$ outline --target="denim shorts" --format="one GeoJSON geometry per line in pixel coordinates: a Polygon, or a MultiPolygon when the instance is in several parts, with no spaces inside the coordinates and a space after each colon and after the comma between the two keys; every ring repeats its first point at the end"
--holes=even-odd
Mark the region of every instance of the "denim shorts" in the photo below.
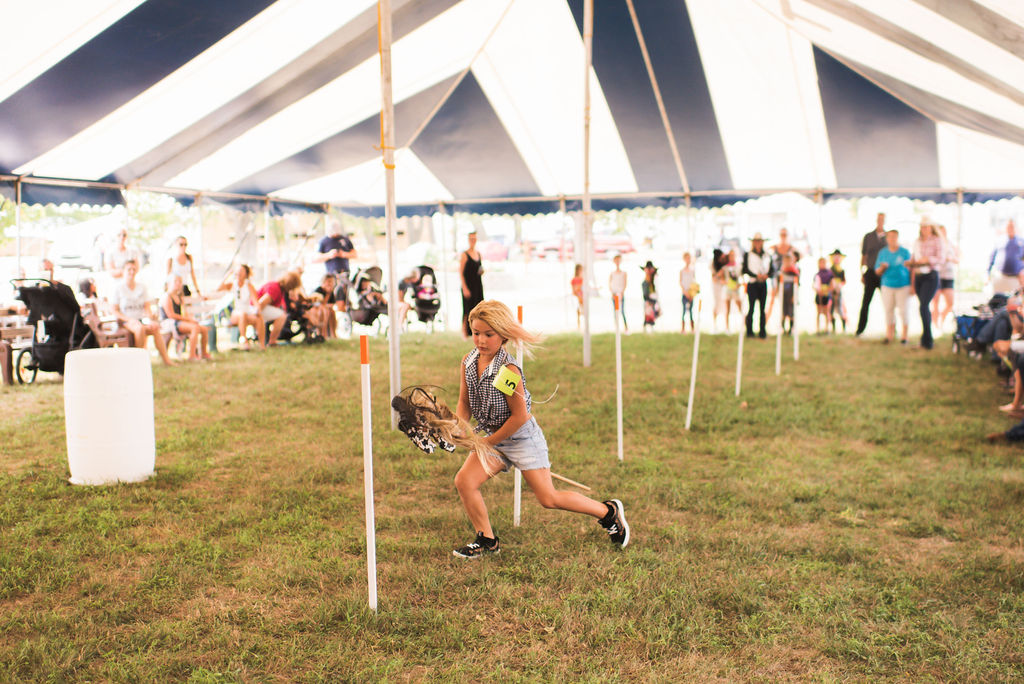
{"type": "Polygon", "coordinates": [[[512,435],[495,446],[500,452],[499,459],[503,465],[503,471],[507,471],[510,467],[514,467],[522,471],[549,468],[548,449],[544,435],[535,418],[531,417],[529,421],[522,426],[512,435]]]}

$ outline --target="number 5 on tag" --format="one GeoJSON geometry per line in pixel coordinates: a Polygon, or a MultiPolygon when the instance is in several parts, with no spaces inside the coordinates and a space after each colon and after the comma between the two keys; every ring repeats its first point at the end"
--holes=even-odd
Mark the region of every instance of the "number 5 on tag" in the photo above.
{"type": "Polygon", "coordinates": [[[507,367],[503,367],[493,381],[492,386],[508,396],[514,394],[519,382],[519,376],[507,367]]]}

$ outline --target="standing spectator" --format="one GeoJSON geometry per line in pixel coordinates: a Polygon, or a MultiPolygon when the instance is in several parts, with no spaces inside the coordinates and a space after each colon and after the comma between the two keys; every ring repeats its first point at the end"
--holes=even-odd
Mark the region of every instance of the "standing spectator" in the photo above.
{"type": "Polygon", "coordinates": [[[644,304],[644,330],[647,331],[649,325],[651,332],[657,318],[660,317],[660,306],[654,280],[657,272],[657,269],[649,259],[643,267],[644,275],[644,280],[642,283],[642,293],[644,304]]]}
{"type": "Polygon", "coordinates": [[[751,250],[744,254],[742,272],[748,279],[747,285],[748,307],[746,318],[746,333],[749,338],[754,336],[753,326],[755,305],[760,306],[759,327],[758,336],[762,339],[766,338],[766,313],[765,309],[767,298],[767,281],[773,274],[771,257],[764,251],[762,234],[758,232],[753,237],[751,250]]]}
{"type": "Polygon", "coordinates": [[[846,283],[845,271],[842,266],[842,260],[845,256],[839,249],[835,249],[830,255],[831,261],[831,270],[833,274],[832,285],[832,301],[831,320],[833,333],[836,331],[835,317],[841,319],[843,332],[846,332],[848,319],[847,312],[843,295],[843,288],[846,283]]]}
{"type": "Polygon", "coordinates": [[[922,326],[921,348],[931,350],[934,344],[931,328],[931,301],[938,289],[939,283],[939,270],[945,262],[945,250],[943,241],[935,231],[929,219],[925,218],[921,222],[919,236],[914,245],[913,258],[905,264],[914,270],[912,283],[919,302],[919,308],[922,326]]]}
{"type": "Polygon", "coordinates": [[[862,335],[867,326],[870,304],[875,291],[880,285],[879,276],[875,269],[878,254],[887,242],[884,213],[877,213],[875,229],[864,236],[861,251],[862,257],[861,261],[862,281],[864,287],[862,301],[856,335],[862,335]]]}
{"type": "MultiPolygon", "coordinates": [[[[783,227],[779,229],[778,241],[770,250],[770,254],[772,259],[773,273],[778,274],[781,272],[782,264],[784,258],[787,254],[792,256],[794,265],[798,264],[801,256],[797,249],[788,241],[788,232],[787,228],[783,227]]],[[[772,295],[768,308],[768,317],[770,317],[774,306],[775,301],[778,295],[781,282],[777,277],[773,281],[772,295]]]]}
{"type": "Polygon", "coordinates": [[[988,271],[991,275],[993,267],[998,266],[999,273],[991,277],[994,293],[1010,293],[1020,288],[1023,277],[1024,265],[1021,260],[1024,255],[1024,240],[1015,236],[1015,225],[1012,219],[1006,224],[1006,243],[994,250],[990,258],[988,271]]]}
{"type": "Polygon", "coordinates": [[[238,327],[240,340],[245,351],[250,349],[250,340],[246,331],[250,325],[255,329],[260,350],[265,350],[266,326],[257,306],[257,302],[260,298],[256,289],[251,282],[251,268],[246,264],[240,264],[234,274],[229,274],[219,286],[217,291],[230,290],[232,295],[232,310],[230,320],[230,324],[238,327]]]}
{"type": "Polygon", "coordinates": [[[781,290],[782,302],[782,328],[787,335],[792,333],[795,313],[795,300],[799,285],[800,275],[795,256],[793,252],[783,255],[781,269],[777,277],[778,285],[776,289],[781,290]]]}
{"type": "Polygon", "coordinates": [[[693,304],[696,296],[699,291],[699,286],[696,281],[694,269],[692,262],[692,256],[690,252],[684,252],[683,257],[684,265],[680,272],[680,286],[682,293],[682,332],[686,333],[686,320],[689,315],[689,319],[691,332],[695,331],[695,326],[693,314],[693,304]]]}
{"type": "Polygon", "coordinates": [[[954,291],[956,271],[959,260],[959,251],[948,239],[945,226],[937,225],[935,227],[944,244],[946,260],[939,270],[939,289],[937,295],[933,301],[932,319],[940,331],[946,318],[952,310],[954,302],[954,291]],[[945,306],[940,306],[944,300],[945,306]]]}
{"type": "Polygon", "coordinates": [[[732,304],[734,304],[738,315],[743,321],[741,282],[743,277],[740,263],[738,262],[735,250],[730,250],[726,256],[726,262],[723,270],[725,289],[724,287],[725,301],[725,314],[726,332],[729,333],[729,324],[732,304]]]}
{"type": "Polygon", "coordinates": [[[288,314],[288,299],[293,291],[301,288],[301,280],[297,272],[291,271],[282,276],[279,280],[266,283],[257,291],[257,307],[265,323],[271,325],[270,335],[266,346],[275,346],[287,320],[288,314]]]}
{"type": "Polygon", "coordinates": [[[583,276],[583,264],[576,264],[574,268],[574,275],[570,282],[572,293],[576,300],[577,306],[577,327],[579,330],[581,323],[581,317],[584,305],[583,276]]]}
{"type": "MultiPolygon", "coordinates": [[[[712,284],[713,306],[713,329],[717,332],[717,318],[724,308],[726,296],[726,276],[725,269],[728,263],[728,255],[719,249],[715,249],[712,258],[712,284]]],[[[726,331],[728,331],[728,317],[726,317],[726,331]]]]}
{"type": "Polygon", "coordinates": [[[113,304],[115,316],[132,334],[136,348],[146,348],[147,336],[152,336],[158,352],[164,364],[170,366],[175,365],[169,357],[159,324],[154,318],[148,293],[144,285],[135,281],[140,267],[135,259],[128,259],[122,266],[123,281],[118,283],[114,291],[113,304]]]}
{"type": "Polygon", "coordinates": [[[817,311],[816,316],[816,333],[821,334],[822,332],[820,325],[822,319],[824,319],[825,327],[824,333],[829,333],[829,323],[831,318],[832,296],[832,282],[834,275],[828,266],[826,258],[822,257],[818,259],[818,270],[814,277],[815,302],[817,311]]]}
{"type": "Polygon", "coordinates": [[[460,261],[459,266],[463,304],[463,336],[468,339],[472,334],[468,319],[469,313],[476,305],[484,300],[482,277],[484,270],[482,263],[482,257],[476,247],[478,235],[474,230],[468,234],[468,248],[460,254],[460,261]]]}
{"type": "Polygon", "coordinates": [[[177,250],[176,254],[167,260],[167,275],[180,275],[183,285],[183,294],[187,297],[193,294],[187,283],[191,282],[195,289],[195,296],[201,296],[195,273],[193,257],[187,252],[188,242],[184,236],[178,236],[175,241],[177,250]]]}
{"type": "Polygon", "coordinates": [[[625,314],[624,303],[624,295],[626,290],[628,278],[626,273],[621,267],[622,255],[617,253],[612,258],[614,269],[609,277],[609,290],[612,296],[613,315],[614,315],[615,297],[617,296],[619,300],[619,311],[623,322],[624,330],[628,333],[628,325],[625,314]]]}
{"type": "Polygon", "coordinates": [[[326,273],[335,275],[337,284],[335,296],[338,308],[343,312],[347,311],[348,293],[348,288],[350,284],[350,259],[358,258],[353,244],[349,237],[343,234],[341,223],[331,219],[327,230],[328,234],[321,240],[318,246],[318,253],[313,257],[313,261],[325,263],[326,273]]]}
{"type": "Polygon", "coordinates": [[[897,230],[891,230],[886,233],[886,247],[880,250],[876,258],[875,269],[880,281],[882,302],[885,309],[887,328],[885,343],[892,343],[895,333],[895,311],[899,310],[902,326],[901,344],[906,344],[908,333],[908,303],[911,283],[910,272],[905,263],[911,259],[910,251],[899,245],[899,235],[897,230]]]}
{"type": "Polygon", "coordinates": [[[135,261],[137,268],[141,267],[141,253],[135,247],[129,246],[127,241],[128,235],[127,230],[122,228],[117,235],[117,242],[115,246],[106,256],[106,268],[110,275],[115,281],[119,281],[124,275],[125,266],[129,260],[135,261]]]}

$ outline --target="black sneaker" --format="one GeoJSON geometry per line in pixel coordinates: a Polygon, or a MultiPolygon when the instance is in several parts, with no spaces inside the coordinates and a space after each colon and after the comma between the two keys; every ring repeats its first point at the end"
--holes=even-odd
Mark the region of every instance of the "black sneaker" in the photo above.
{"type": "Polygon", "coordinates": [[[600,523],[608,533],[613,544],[623,548],[628,545],[630,537],[630,529],[624,514],[624,508],[622,502],[617,499],[602,502],[609,507],[609,512],[604,518],[600,520],[600,523]]]}
{"type": "Polygon", "coordinates": [[[500,549],[498,537],[496,536],[492,539],[485,537],[482,533],[478,533],[474,541],[460,548],[453,550],[453,555],[457,557],[466,558],[477,558],[486,555],[499,553],[500,549]]]}

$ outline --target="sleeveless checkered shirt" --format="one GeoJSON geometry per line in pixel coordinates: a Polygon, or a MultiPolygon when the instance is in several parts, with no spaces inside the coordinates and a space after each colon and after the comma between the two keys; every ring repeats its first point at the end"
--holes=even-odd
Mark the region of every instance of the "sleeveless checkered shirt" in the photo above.
{"type": "MultiPolygon", "coordinates": [[[[512,364],[518,368],[514,358],[502,347],[480,377],[478,368],[479,350],[474,349],[466,359],[464,366],[464,374],[467,387],[471,413],[483,429],[490,433],[497,431],[512,415],[505,394],[493,387],[493,380],[505,365],[512,364]]],[[[525,374],[520,371],[522,388],[525,394],[526,408],[529,413],[532,405],[530,393],[526,388],[525,374]]]]}

